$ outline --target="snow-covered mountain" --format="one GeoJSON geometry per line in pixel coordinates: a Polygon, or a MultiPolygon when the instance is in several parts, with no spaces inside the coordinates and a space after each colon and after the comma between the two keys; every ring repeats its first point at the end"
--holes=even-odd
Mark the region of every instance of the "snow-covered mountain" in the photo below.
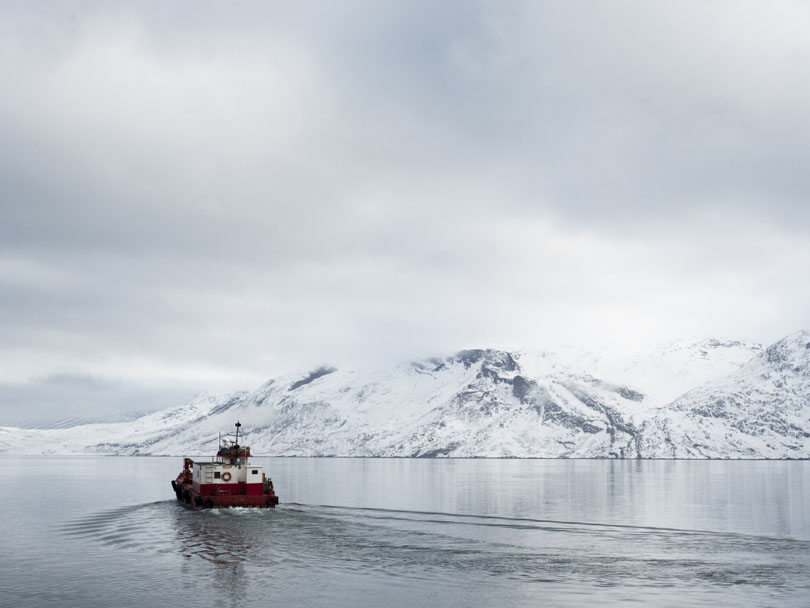
{"type": "Polygon", "coordinates": [[[124,422],[41,430],[0,428],[0,453],[208,455],[216,450],[218,433],[229,430],[239,418],[255,455],[331,456],[581,457],[666,458],[810,458],[810,333],[803,330],[765,349],[757,344],[712,340],[666,344],[642,353],[589,352],[570,349],[554,352],[524,353],[495,350],[465,350],[450,356],[419,361],[387,370],[355,371],[327,367],[275,377],[254,391],[219,396],[202,395],[187,404],[124,422]]]}
{"type": "Polygon", "coordinates": [[[787,337],[772,345],[730,375],[711,381],[684,394],[667,406],[657,410],[645,421],[638,449],[642,456],[670,458],[810,458],[810,332],[802,331],[787,337]]]}

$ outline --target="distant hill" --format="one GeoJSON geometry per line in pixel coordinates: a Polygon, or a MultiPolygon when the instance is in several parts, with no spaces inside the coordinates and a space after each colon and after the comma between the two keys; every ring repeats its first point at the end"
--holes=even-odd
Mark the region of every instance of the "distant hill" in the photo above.
{"type": "Polygon", "coordinates": [[[31,454],[208,455],[216,451],[218,432],[229,432],[239,418],[254,454],[298,456],[680,458],[810,458],[810,331],[800,331],[770,346],[712,339],[668,344],[640,353],[568,351],[522,353],[488,349],[464,351],[382,370],[341,370],[326,366],[273,378],[253,392],[199,396],[189,403],[124,422],[80,425],[51,429],[15,429],[0,426],[0,452],[31,454]]]}

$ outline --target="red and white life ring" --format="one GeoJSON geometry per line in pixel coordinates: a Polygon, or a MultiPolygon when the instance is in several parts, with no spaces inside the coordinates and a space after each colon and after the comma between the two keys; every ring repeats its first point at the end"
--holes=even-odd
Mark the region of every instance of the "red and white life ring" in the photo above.
{"type": "Polygon", "coordinates": [[[226,471],[226,472],[223,473],[222,476],[223,481],[230,481],[231,477],[231,473],[226,471]]]}

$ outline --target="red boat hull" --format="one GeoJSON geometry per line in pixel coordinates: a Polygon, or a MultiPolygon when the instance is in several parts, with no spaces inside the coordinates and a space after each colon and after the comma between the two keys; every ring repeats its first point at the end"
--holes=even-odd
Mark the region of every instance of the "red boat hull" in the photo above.
{"type": "MultiPolygon", "coordinates": [[[[191,483],[183,481],[181,473],[177,480],[172,480],[172,486],[175,491],[178,501],[192,508],[201,509],[243,507],[250,508],[273,508],[279,503],[279,499],[271,490],[269,493],[231,494],[198,493],[191,483]]],[[[204,485],[202,489],[209,490],[204,485]]]]}

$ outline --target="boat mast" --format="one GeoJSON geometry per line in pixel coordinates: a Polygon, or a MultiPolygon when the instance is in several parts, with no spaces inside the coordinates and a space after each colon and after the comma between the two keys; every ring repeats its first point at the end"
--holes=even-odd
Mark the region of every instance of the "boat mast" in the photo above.
{"type": "Polygon", "coordinates": [[[241,424],[238,420],[236,424],[235,423],[236,429],[236,434],[235,447],[238,451],[239,446],[238,443],[238,439],[239,429],[241,426],[241,424]]]}

